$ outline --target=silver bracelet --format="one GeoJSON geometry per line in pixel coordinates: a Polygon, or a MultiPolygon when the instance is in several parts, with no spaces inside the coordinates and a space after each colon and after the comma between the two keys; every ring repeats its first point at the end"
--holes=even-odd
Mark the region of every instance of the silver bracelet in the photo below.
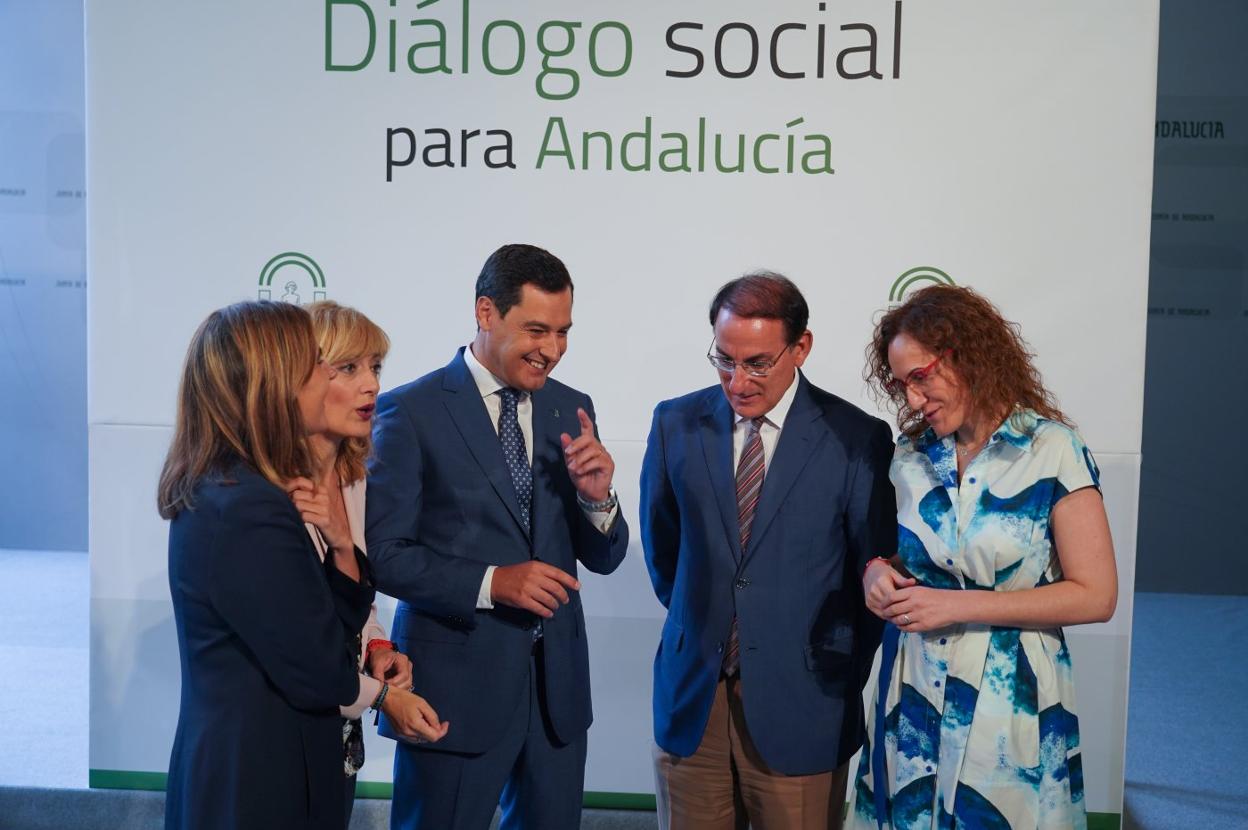
{"type": "Polygon", "coordinates": [[[609,512],[618,506],[618,498],[613,486],[609,490],[608,496],[605,500],[593,502],[585,500],[578,491],[577,496],[578,505],[584,510],[590,512],[609,512]]]}

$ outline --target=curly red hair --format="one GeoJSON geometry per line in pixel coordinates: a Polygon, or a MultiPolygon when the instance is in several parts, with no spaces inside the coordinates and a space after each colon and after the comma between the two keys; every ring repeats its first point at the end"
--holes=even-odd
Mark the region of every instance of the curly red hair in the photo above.
{"type": "Polygon", "coordinates": [[[907,334],[934,355],[948,354],[942,364],[953,371],[970,395],[970,411],[1003,420],[1015,406],[1032,409],[1040,416],[1072,426],[1043,382],[1032,361],[1033,356],[1016,323],[1005,320],[995,306],[982,296],[968,287],[935,284],[914,293],[902,304],[886,312],[876,324],[871,343],[867,346],[864,377],[878,402],[886,402],[896,411],[899,430],[913,440],[927,429],[921,412],[912,409],[907,403],[904,389],[889,392],[889,383],[893,378],[888,359],[888,345],[900,334],[907,334]]]}

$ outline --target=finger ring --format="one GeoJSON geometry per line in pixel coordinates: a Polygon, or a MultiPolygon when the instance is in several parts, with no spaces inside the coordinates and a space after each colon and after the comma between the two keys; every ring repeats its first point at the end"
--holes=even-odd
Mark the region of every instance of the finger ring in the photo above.
{"type": "Polygon", "coordinates": [[[901,618],[904,625],[908,625],[911,624],[911,619],[909,614],[903,614],[901,618]]]}

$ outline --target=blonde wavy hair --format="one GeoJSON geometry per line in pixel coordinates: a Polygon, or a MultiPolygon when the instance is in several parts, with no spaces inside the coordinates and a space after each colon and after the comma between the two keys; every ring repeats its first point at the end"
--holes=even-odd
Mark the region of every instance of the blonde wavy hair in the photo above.
{"type": "MultiPolygon", "coordinates": [[[[331,301],[319,301],[306,306],[313,322],[314,332],[324,358],[331,365],[356,361],[374,355],[383,361],[390,349],[390,340],[384,331],[360,311],[331,301]]],[[[364,477],[366,473],[366,462],[372,451],[371,438],[352,438],[341,441],[335,465],[342,483],[351,483],[364,477]]]]}

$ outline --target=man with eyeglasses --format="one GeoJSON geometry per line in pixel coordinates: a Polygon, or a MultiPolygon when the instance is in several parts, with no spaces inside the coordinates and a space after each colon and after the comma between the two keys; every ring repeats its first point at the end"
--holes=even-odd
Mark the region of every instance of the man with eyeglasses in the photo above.
{"type": "Polygon", "coordinates": [[[709,308],[714,337],[707,355],[720,384],[662,403],[656,408],[641,475],[641,530],[646,560],[656,595],[668,611],[655,661],[654,693],[655,765],[660,827],[672,830],[733,830],[747,825],[805,830],[841,828],[849,761],[864,739],[861,697],[883,626],[864,608],[860,577],[871,558],[896,553],[895,496],[887,475],[894,445],[889,425],[810,383],[799,370],[813,347],[806,301],[797,287],[782,275],[762,271],[731,280],[719,290],[709,308]]]}

